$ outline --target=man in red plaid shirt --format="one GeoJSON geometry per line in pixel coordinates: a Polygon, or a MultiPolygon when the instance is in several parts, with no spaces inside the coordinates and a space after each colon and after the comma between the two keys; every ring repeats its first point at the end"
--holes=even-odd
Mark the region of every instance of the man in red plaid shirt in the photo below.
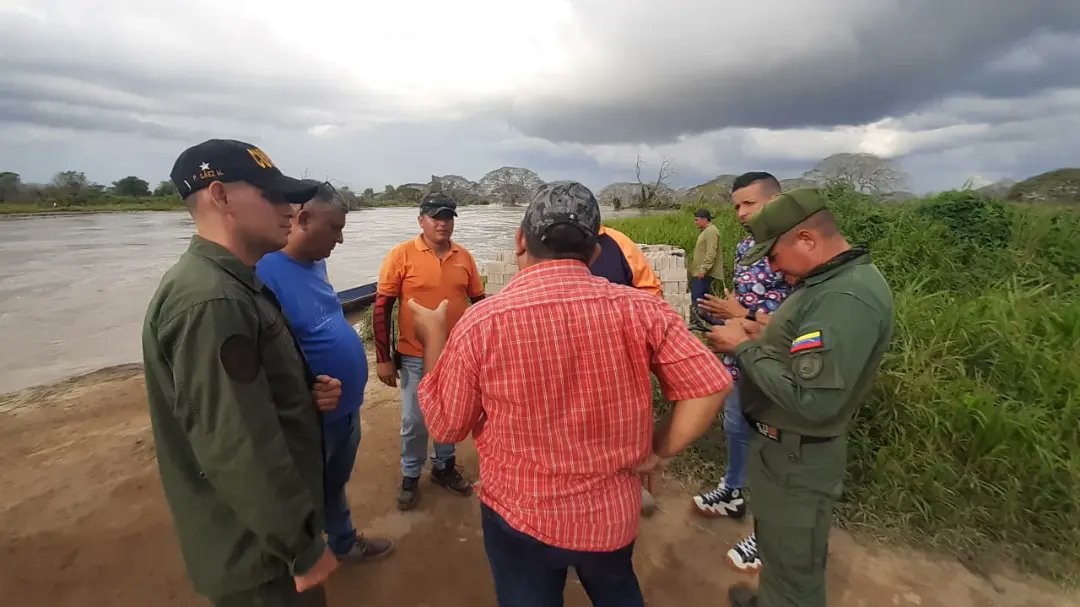
{"type": "Polygon", "coordinates": [[[520,271],[500,293],[470,307],[447,339],[444,303],[432,311],[412,301],[418,337],[424,346],[426,375],[419,388],[420,405],[432,436],[441,442],[461,442],[472,432],[479,453],[484,540],[500,606],[520,607],[561,605],[567,570],[572,566],[594,605],[644,605],[631,560],[639,523],[641,475],[653,473],[707,430],[716,417],[733,382],[718,358],[690,333],[678,313],[659,297],[591,275],[589,264],[598,254],[599,209],[593,193],[577,182],[555,182],[538,188],[515,238],[520,271]],[[667,398],[675,402],[672,414],[654,429],[650,372],[656,374],[667,398]]]}

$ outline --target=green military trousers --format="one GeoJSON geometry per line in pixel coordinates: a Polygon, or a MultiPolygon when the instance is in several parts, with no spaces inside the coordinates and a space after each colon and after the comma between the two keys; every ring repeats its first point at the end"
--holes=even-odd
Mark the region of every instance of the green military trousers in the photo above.
{"type": "Polygon", "coordinates": [[[749,450],[748,475],[750,491],[750,506],[754,516],[757,547],[763,565],[759,579],[758,607],[826,607],[825,575],[829,532],[832,522],[833,501],[841,495],[846,459],[846,436],[828,442],[802,444],[799,434],[785,433],[778,442],[754,433],[749,450]]]}
{"type": "Polygon", "coordinates": [[[215,607],[326,607],[326,597],[323,587],[314,588],[302,593],[296,591],[294,579],[290,577],[282,577],[256,588],[231,594],[220,598],[214,599],[213,603],[215,607]]]}

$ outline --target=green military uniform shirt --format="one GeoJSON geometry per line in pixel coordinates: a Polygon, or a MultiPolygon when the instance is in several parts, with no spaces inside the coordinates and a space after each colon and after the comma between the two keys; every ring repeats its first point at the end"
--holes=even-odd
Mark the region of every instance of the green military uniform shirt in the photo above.
{"type": "Polygon", "coordinates": [[[806,436],[828,437],[844,435],[857,406],[869,390],[880,362],[891,340],[893,324],[893,301],[888,285],[865,250],[853,249],[822,266],[802,280],[774,314],[758,339],[740,344],[733,352],[745,380],[741,386],[743,412],[757,421],[806,436]]]}
{"type": "Polygon", "coordinates": [[[194,235],[189,248],[163,278],[147,310],[142,337],[147,390],[162,484],[175,521],[187,568],[198,593],[217,598],[309,570],[324,552],[321,425],[311,394],[312,379],[276,301],[256,278],[255,271],[221,246],[194,235]]]}
{"type": "Polygon", "coordinates": [[[723,261],[720,249],[720,234],[718,228],[711,223],[699,233],[696,243],[691,264],[691,275],[695,277],[703,273],[708,277],[722,281],[724,277],[723,261]]]}

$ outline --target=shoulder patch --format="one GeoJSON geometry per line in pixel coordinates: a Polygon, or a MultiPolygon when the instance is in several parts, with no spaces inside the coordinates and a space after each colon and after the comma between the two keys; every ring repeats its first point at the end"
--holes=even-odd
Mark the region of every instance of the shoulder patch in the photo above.
{"type": "Polygon", "coordinates": [[[810,380],[814,379],[820,375],[823,369],[823,362],[821,353],[817,352],[812,352],[795,358],[795,370],[799,377],[804,380],[810,380]]]}
{"type": "Polygon", "coordinates": [[[226,339],[221,346],[219,354],[221,363],[228,377],[238,383],[247,384],[252,382],[259,376],[260,360],[257,348],[252,339],[244,335],[234,334],[226,339]]]}
{"type": "Polygon", "coordinates": [[[809,350],[824,348],[823,333],[819,330],[807,333],[798,337],[792,341],[790,352],[792,354],[809,350]]]}

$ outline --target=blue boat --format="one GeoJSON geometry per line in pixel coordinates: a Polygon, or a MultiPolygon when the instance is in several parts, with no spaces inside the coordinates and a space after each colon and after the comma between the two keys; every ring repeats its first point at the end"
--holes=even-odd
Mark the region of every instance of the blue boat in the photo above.
{"type": "Polygon", "coordinates": [[[341,302],[342,308],[346,311],[367,307],[373,304],[375,300],[377,283],[373,282],[368,284],[362,285],[342,291],[337,293],[339,301],[341,302]]]}

